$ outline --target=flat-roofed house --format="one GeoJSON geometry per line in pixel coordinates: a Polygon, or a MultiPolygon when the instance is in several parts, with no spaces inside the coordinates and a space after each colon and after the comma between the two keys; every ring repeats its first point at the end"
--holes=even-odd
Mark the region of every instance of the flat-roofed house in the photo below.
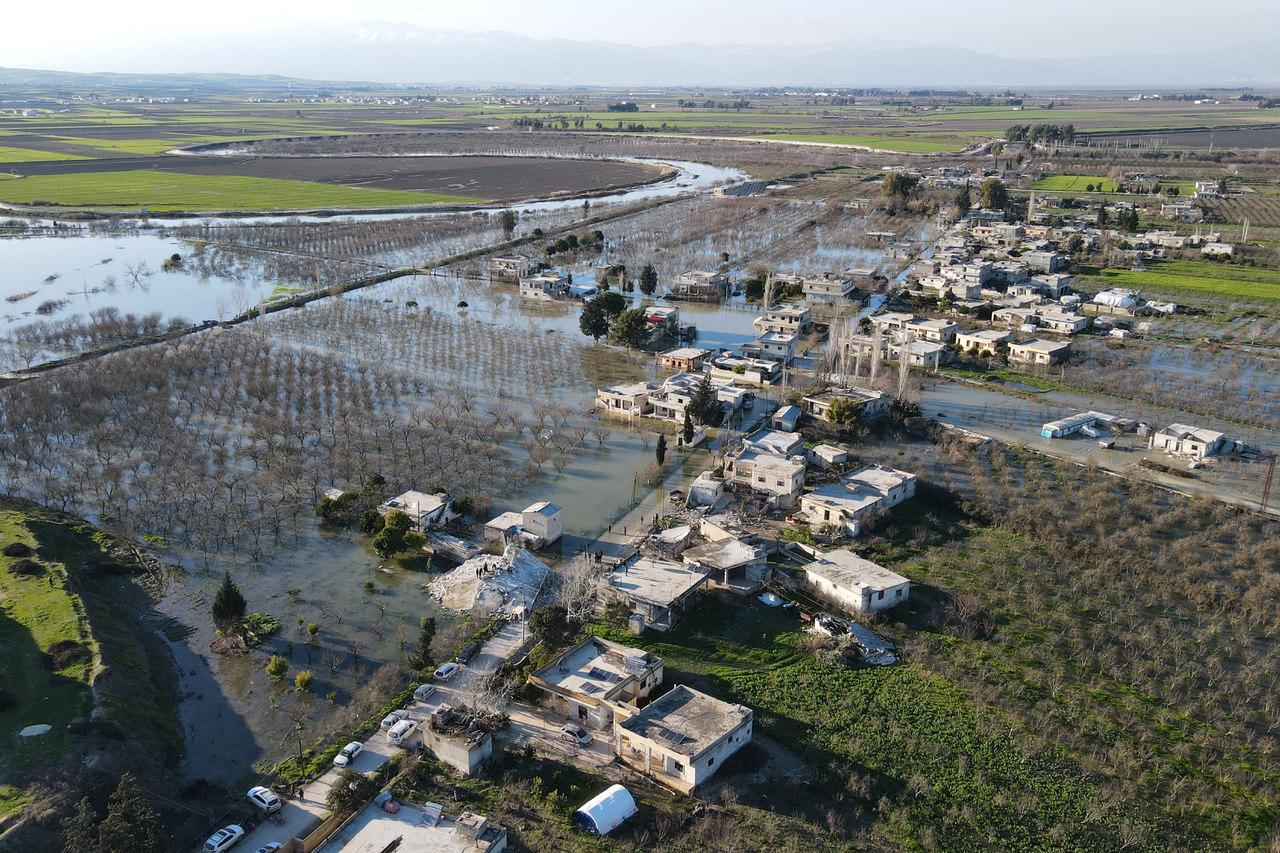
{"type": "Polygon", "coordinates": [[[664,669],[662,658],[640,649],[630,647],[598,637],[589,637],[530,675],[527,682],[543,694],[541,704],[562,716],[587,728],[607,730],[612,738],[615,714],[620,712],[626,717],[633,713],[639,701],[647,698],[662,681],[664,669]]]}
{"type": "Polygon", "coordinates": [[[491,278],[517,280],[528,275],[532,270],[534,265],[530,258],[519,254],[508,254],[504,255],[496,255],[490,258],[486,265],[486,271],[491,278]]]}
{"type": "Polygon", "coordinates": [[[759,587],[770,574],[765,550],[730,535],[723,539],[707,541],[699,545],[686,549],[681,556],[686,563],[708,573],[709,582],[739,592],[750,592],[759,587]]]}
{"type": "Polygon", "coordinates": [[[658,364],[665,369],[687,372],[697,372],[701,371],[705,362],[711,354],[711,350],[695,347],[680,347],[659,353],[655,356],[658,364]]]}
{"type": "Polygon", "coordinates": [[[811,311],[806,307],[798,306],[783,306],[765,309],[752,323],[759,333],[776,332],[792,334],[805,334],[812,329],[811,311]]]}
{"type": "Polygon", "coordinates": [[[763,496],[769,505],[784,509],[793,506],[804,485],[806,467],[805,463],[777,456],[770,453],[744,447],[737,453],[726,456],[725,473],[730,482],[740,484],[763,496]]]}
{"type": "Polygon", "coordinates": [[[842,548],[822,554],[803,568],[806,580],[812,589],[820,595],[855,613],[868,613],[886,609],[909,600],[910,580],[842,548]]]}
{"type": "Polygon", "coordinates": [[[873,328],[881,332],[898,331],[903,329],[909,324],[917,321],[916,315],[902,312],[885,312],[880,314],[870,316],[869,320],[873,328]]]}
{"type": "Polygon", "coordinates": [[[776,332],[765,332],[757,337],[754,343],[743,344],[740,348],[744,354],[764,359],[777,361],[786,366],[795,356],[799,338],[796,333],[776,332]]]}
{"type": "Polygon", "coordinates": [[[905,324],[904,329],[914,335],[916,339],[935,343],[946,344],[951,342],[955,338],[958,328],[956,322],[946,319],[919,318],[905,324]]]}
{"type": "Polygon", "coordinates": [[[911,341],[894,343],[890,345],[888,354],[891,361],[900,361],[905,358],[910,365],[930,369],[937,369],[944,363],[950,360],[950,353],[944,345],[928,341],[912,340],[911,341]]]}
{"type": "Polygon", "coordinates": [[[608,386],[598,389],[596,396],[596,410],[604,414],[629,417],[648,415],[652,410],[650,395],[655,389],[645,383],[628,383],[608,386]]]}
{"type": "Polygon", "coordinates": [[[839,482],[822,485],[802,494],[799,499],[800,513],[810,524],[820,527],[838,527],[851,536],[859,535],[865,516],[871,511],[888,509],[914,496],[917,479],[914,474],[878,465],[866,465],[846,474],[839,482]]]}
{"type": "MultiPolygon", "coordinates": [[[[812,302],[833,302],[839,300],[849,299],[856,289],[859,279],[849,274],[840,275],[829,273],[824,273],[816,276],[805,276],[802,281],[802,288],[806,299],[812,302]]],[[[872,269],[863,280],[868,280],[875,274],[872,269]]]]}
{"type": "Polygon", "coordinates": [[[519,295],[523,298],[539,301],[554,301],[568,298],[571,284],[564,274],[554,270],[526,274],[519,279],[519,295]]]}
{"type": "Polygon", "coordinates": [[[852,386],[846,388],[830,389],[801,400],[801,407],[809,414],[818,419],[830,422],[830,409],[835,400],[843,400],[854,406],[860,420],[870,420],[884,416],[889,412],[892,400],[888,395],[876,390],[852,386]]]}
{"type": "Polygon", "coordinates": [[[753,714],[750,708],[722,701],[680,684],[629,719],[615,721],[615,743],[619,760],[667,786],[688,794],[716,773],[728,758],[752,739],[753,714]]]}
{"type": "Polygon", "coordinates": [[[1049,365],[1063,361],[1070,355],[1071,347],[1070,342],[1037,339],[1027,341],[1010,343],[1008,356],[1010,363],[1019,363],[1033,365],[1049,365]]]}
{"type": "Polygon", "coordinates": [[[957,344],[963,352],[980,355],[997,355],[1002,344],[1007,344],[1011,339],[1011,333],[1005,330],[991,329],[958,332],[956,339],[957,344]]]}
{"type": "Polygon", "coordinates": [[[1050,310],[1037,311],[1037,318],[1039,326],[1046,331],[1059,334],[1072,335],[1085,330],[1090,325],[1090,318],[1079,314],[1050,310]]]}
{"type": "Polygon", "coordinates": [[[628,605],[632,610],[631,627],[637,633],[645,628],[661,631],[668,631],[683,618],[691,604],[695,593],[706,585],[707,578],[704,572],[677,562],[643,555],[636,555],[613,568],[605,577],[606,593],[628,605]]]}
{"type": "Polygon", "coordinates": [[[1224,448],[1228,441],[1224,433],[1208,429],[1174,423],[1152,433],[1149,440],[1149,447],[1173,455],[1184,456],[1198,461],[1219,454],[1224,448]]]}
{"type": "Polygon", "coordinates": [[[671,280],[669,297],[676,299],[713,302],[722,300],[728,294],[729,282],[727,275],[723,272],[703,270],[688,270],[681,273],[671,280]]]}
{"type": "Polygon", "coordinates": [[[538,501],[525,508],[522,513],[522,526],[524,536],[540,547],[553,543],[562,536],[562,508],[556,504],[546,501],[538,501]]]}
{"type": "Polygon", "coordinates": [[[393,510],[404,512],[418,530],[425,532],[432,527],[445,523],[458,516],[452,509],[452,500],[446,492],[430,494],[414,490],[409,490],[388,500],[377,507],[378,512],[384,516],[393,510]]]}

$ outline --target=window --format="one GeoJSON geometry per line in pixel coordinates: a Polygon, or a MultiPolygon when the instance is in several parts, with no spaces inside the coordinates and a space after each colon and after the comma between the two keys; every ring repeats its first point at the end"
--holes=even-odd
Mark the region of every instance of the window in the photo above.
{"type": "Polygon", "coordinates": [[[877,600],[883,600],[884,596],[884,591],[882,590],[877,593],[877,600]]]}
{"type": "Polygon", "coordinates": [[[707,766],[709,767],[713,766],[715,762],[715,758],[716,757],[712,756],[708,758],[707,766]]]}
{"type": "Polygon", "coordinates": [[[903,590],[902,588],[898,588],[895,592],[895,598],[901,598],[903,594],[903,590]]]}

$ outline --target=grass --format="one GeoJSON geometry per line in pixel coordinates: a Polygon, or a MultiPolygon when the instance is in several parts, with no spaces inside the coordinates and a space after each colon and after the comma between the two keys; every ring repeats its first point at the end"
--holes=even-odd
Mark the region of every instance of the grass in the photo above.
{"type": "MultiPolygon", "coordinates": [[[[747,705],[754,709],[757,731],[792,748],[817,769],[861,773],[871,779],[863,808],[878,808],[878,829],[894,847],[907,848],[1037,850],[1050,832],[1063,833],[1060,849],[1100,849],[1128,816],[1090,814],[1090,805],[1100,795],[1066,756],[1055,751],[1023,752],[1017,723],[996,710],[979,710],[962,686],[915,662],[889,668],[844,669],[827,665],[801,649],[801,622],[790,613],[765,607],[754,600],[713,597],[701,602],[687,621],[669,634],[635,640],[617,629],[597,625],[596,631],[645,648],[665,658],[668,679],[692,683],[719,697],[747,705]],[[1017,810],[1009,810],[1010,797],[1017,799],[1017,810]]],[[[838,780],[813,787],[809,800],[815,800],[839,787],[838,780]]],[[[858,799],[849,795],[841,809],[848,810],[858,799]]]]}
{"type": "Polygon", "coordinates": [[[1109,178],[1099,176],[1077,175],[1054,175],[1039,179],[1032,185],[1031,189],[1062,192],[1093,192],[1114,193],[1118,188],[1116,182],[1109,178]],[[1087,189],[1092,186],[1092,190],[1087,189]]]}
{"type": "Polygon", "coordinates": [[[963,150],[970,145],[969,137],[955,136],[926,136],[920,135],[896,136],[828,134],[790,133],[774,133],[760,138],[805,142],[809,142],[867,148],[883,151],[899,153],[951,153],[963,150]]]}
{"type": "Polygon", "coordinates": [[[87,159],[83,155],[67,154],[59,152],[0,146],[0,162],[31,162],[65,160],[87,159]]]}
{"type": "Polygon", "coordinates": [[[1094,270],[1090,275],[1108,287],[1124,287],[1142,290],[1226,297],[1257,301],[1280,302],[1280,271],[1198,261],[1152,262],[1145,272],[1121,269],[1094,270]]]}
{"type": "MultiPolygon", "coordinates": [[[[40,515],[6,504],[0,512],[0,532],[3,543],[22,542],[33,548],[44,570],[38,576],[26,577],[13,574],[11,568],[19,558],[0,556],[0,646],[3,650],[3,678],[0,683],[14,705],[0,712],[0,735],[9,746],[0,757],[0,772],[11,783],[39,764],[64,753],[71,743],[67,727],[74,718],[86,715],[91,704],[90,693],[98,647],[89,629],[82,600],[68,585],[66,567],[41,548],[31,525],[40,515]],[[55,643],[77,642],[89,650],[89,654],[53,672],[47,653],[55,643]],[[36,738],[16,738],[17,731],[34,724],[49,724],[53,730],[36,738]]],[[[22,805],[22,791],[7,786],[0,793],[0,811],[22,805]]]]}
{"type": "Polygon", "coordinates": [[[478,202],[482,199],[444,194],[352,187],[303,181],[237,176],[198,175],[137,170],[78,174],[29,176],[0,185],[0,199],[13,203],[47,205],[67,207],[164,211],[206,210],[281,210],[315,208],[360,208],[478,202]]]}

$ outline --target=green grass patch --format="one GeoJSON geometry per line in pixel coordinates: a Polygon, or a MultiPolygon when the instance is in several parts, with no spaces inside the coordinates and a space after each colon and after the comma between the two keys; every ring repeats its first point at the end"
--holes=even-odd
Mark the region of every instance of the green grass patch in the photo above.
{"type": "Polygon", "coordinates": [[[1098,192],[1111,193],[1116,191],[1118,187],[1115,181],[1106,177],[1082,175],[1054,175],[1039,179],[1032,185],[1032,189],[1061,192],[1098,192]]]}
{"type": "Polygon", "coordinates": [[[67,207],[164,211],[205,210],[282,210],[316,208],[356,208],[479,202],[483,199],[442,194],[341,186],[304,181],[237,176],[202,175],[137,170],[80,174],[27,176],[0,185],[0,198],[7,202],[67,207]]]}
{"type": "Polygon", "coordinates": [[[0,162],[35,162],[65,160],[88,159],[82,155],[68,154],[52,151],[0,146],[0,162]]]}
{"type": "Polygon", "coordinates": [[[1147,270],[1141,272],[1122,269],[1107,269],[1091,273],[1091,277],[1098,280],[1107,287],[1122,287],[1143,290],[1225,297],[1256,301],[1280,302],[1280,271],[1201,261],[1170,261],[1166,262],[1153,262],[1147,270]]]}
{"type": "Polygon", "coordinates": [[[951,153],[961,151],[969,146],[970,138],[960,136],[926,136],[920,135],[898,136],[827,134],[790,133],[774,133],[760,138],[868,148],[881,151],[900,153],[951,153]]]}

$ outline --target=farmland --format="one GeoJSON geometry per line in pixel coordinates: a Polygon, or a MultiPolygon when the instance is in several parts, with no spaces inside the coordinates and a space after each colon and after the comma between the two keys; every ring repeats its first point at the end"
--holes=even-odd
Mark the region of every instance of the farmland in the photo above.
{"type": "Polygon", "coordinates": [[[930,154],[958,152],[972,145],[972,138],[959,136],[895,135],[875,135],[775,133],[760,138],[834,145],[843,145],[889,152],[902,153],[930,154]]]}
{"type": "Polygon", "coordinates": [[[126,171],[65,175],[36,175],[5,182],[0,187],[0,200],[19,204],[132,210],[142,208],[158,211],[211,210],[271,210],[303,208],[404,206],[417,205],[471,203],[483,200],[467,196],[339,186],[303,181],[221,175],[194,175],[148,171],[126,171]]]}
{"type": "Polygon", "coordinates": [[[0,163],[15,163],[75,159],[81,159],[81,155],[67,154],[55,152],[4,146],[0,146],[0,163]]]}
{"type": "Polygon", "coordinates": [[[1117,183],[1110,178],[1082,175],[1054,175],[1037,180],[1031,188],[1037,190],[1044,190],[1058,192],[1093,192],[1112,193],[1117,190],[1117,183]]]}
{"type": "Polygon", "coordinates": [[[1092,273],[1093,277],[1106,286],[1131,288],[1148,291],[1223,297],[1248,301],[1280,302],[1280,271],[1207,262],[1187,261],[1154,262],[1149,269],[1142,271],[1110,268],[1092,273]]]}

